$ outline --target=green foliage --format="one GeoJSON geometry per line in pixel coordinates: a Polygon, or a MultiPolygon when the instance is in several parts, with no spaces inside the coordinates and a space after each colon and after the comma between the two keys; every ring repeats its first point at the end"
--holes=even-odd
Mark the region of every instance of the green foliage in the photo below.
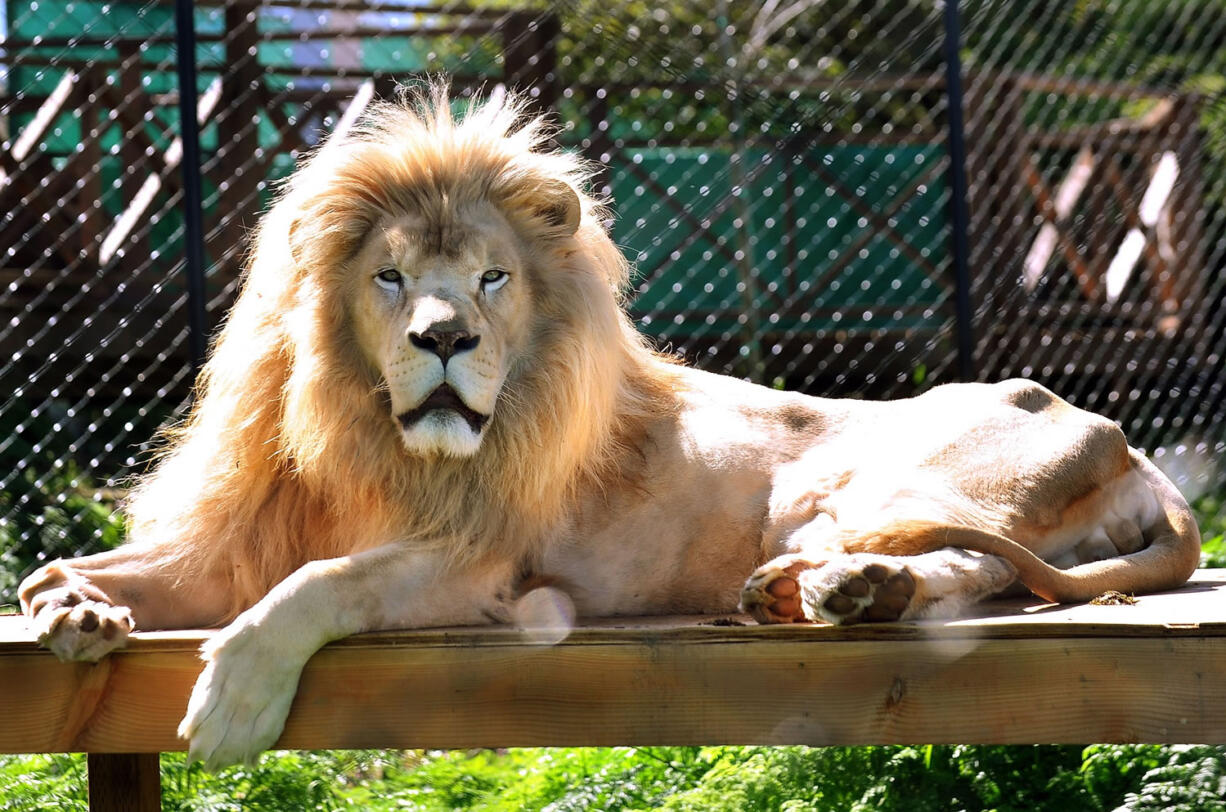
{"type": "Polygon", "coordinates": [[[41,561],[110,549],[123,541],[124,521],[115,511],[113,499],[95,487],[90,477],[70,462],[50,464],[37,476],[31,468],[26,468],[10,487],[0,492],[0,605],[15,603],[17,585],[21,576],[41,561]]]}
{"type": "Polygon", "coordinates": [[[476,810],[533,809],[568,810],[657,808],[665,799],[696,781],[709,767],[702,748],[575,748],[427,753],[409,769],[391,767],[383,773],[381,782],[352,792],[347,797],[360,807],[393,798],[424,810],[472,809],[476,810]]]}
{"type": "Polygon", "coordinates": [[[163,791],[163,810],[224,812],[277,812],[281,810],[329,810],[341,807],[339,790],[344,777],[356,768],[362,756],[339,752],[334,754],[306,752],[275,751],[263,755],[256,766],[238,766],[216,775],[206,773],[199,764],[187,765],[183,754],[167,754],[162,757],[163,791]]]}
{"type": "Polygon", "coordinates": [[[1192,506],[1196,514],[1202,537],[1202,566],[1215,568],[1226,567],[1226,507],[1221,496],[1215,495],[1206,495],[1195,501],[1192,506]]]}
{"type": "Polygon", "coordinates": [[[1094,794],[1099,809],[1112,808],[1118,812],[1209,812],[1226,809],[1226,748],[1200,745],[1180,745],[1165,747],[1150,745],[1098,746],[1087,748],[1082,772],[1084,781],[1094,794]],[[1123,794],[1118,806],[1110,806],[1123,794]]]}
{"type": "Polygon", "coordinates": [[[676,793],[661,806],[671,810],[709,810],[778,809],[796,810],[853,808],[864,792],[866,778],[879,772],[886,765],[889,752],[883,748],[840,748],[818,749],[801,747],[707,748],[705,756],[711,767],[692,787],[676,793]]]}
{"type": "Polygon", "coordinates": [[[36,810],[55,809],[66,812],[85,811],[88,807],[85,785],[86,777],[85,757],[80,755],[49,754],[25,756],[0,756],[0,812],[32,812],[36,810]]]}
{"type": "MultiPolygon", "coordinates": [[[[483,812],[522,810],[691,810],[695,812],[742,812],[746,810],[932,812],[948,810],[1089,810],[1125,812],[1226,810],[1226,748],[1205,746],[1095,745],[1083,749],[1070,746],[942,746],[916,747],[672,747],[517,749],[501,751],[355,751],[266,753],[254,767],[236,767],[214,776],[186,763],[182,754],[162,755],[163,810],[256,810],[473,810],[483,812]]],[[[79,755],[0,756],[0,810],[86,810],[85,758],[79,755]]]]}
{"type": "Polygon", "coordinates": [[[1144,777],[1161,763],[1167,748],[1156,745],[1091,745],[1083,752],[1083,762],[1080,769],[1080,778],[1093,800],[1093,809],[1113,809],[1129,792],[1133,792],[1141,787],[1144,777]]]}
{"type": "Polygon", "coordinates": [[[651,809],[740,812],[744,810],[893,810],[913,812],[928,810],[1091,810],[1222,809],[1224,748],[1096,745],[1085,749],[1069,746],[998,747],[964,746],[824,748],[790,747],[754,747],[563,749],[428,753],[411,769],[397,768],[376,781],[343,793],[347,801],[365,809],[390,808],[498,810],[537,809],[562,810],[651,809]]]}
{"type": "MultiPolygon", "coordinates": [[[[264,754],[256,765],[235,767],[215,775],[204,772],[199,764],[188,765],[182,753],[163,754],[161,758],[163,809],[184,812],[278,812],[289,810],[334,810],[348,807],[392,809],[396,806],[354,805],[343,796],[368,775],[372,765],[385,757],[375,751],[301,752],[277,751],[264,754]]],[[[82,754],[25,756],[0,756],[0,812],[15,810],[87,810],[86,761],[82,754]]]]}

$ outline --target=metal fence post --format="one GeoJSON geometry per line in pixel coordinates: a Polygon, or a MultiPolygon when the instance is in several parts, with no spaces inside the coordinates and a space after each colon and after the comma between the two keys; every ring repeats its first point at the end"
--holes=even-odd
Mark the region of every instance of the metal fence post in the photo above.
{"type": "Polygon", "coordinates": [[[949,168],[951,245],[955,276],[956,335],[959,378],[964,381],[973,381],[976,377],[974,358],[973,311],[970,295],[968,186],[966,174],[966,148],[963,115],[963,92],[960,53],[960,26],[958,0],[944,0],[944,57],[946,74],[949,168]]]}
{"type": "Polygon", "coordinates": [[[206,358],[207,328],[202,202],[201,156],[197,112],[197,93],[196,44],[193,0],[175,0],[176,41],[179,96],[180,135],[183,148],[181,164],[183,184],[184,248],[189,324],[189,353],[193,371],[198,373],[206,358]]]}

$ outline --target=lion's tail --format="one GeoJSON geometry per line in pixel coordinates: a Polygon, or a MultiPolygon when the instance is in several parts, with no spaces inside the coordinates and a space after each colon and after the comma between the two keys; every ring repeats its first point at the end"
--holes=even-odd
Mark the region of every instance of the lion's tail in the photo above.
{"type": "Polygon", "coordinates": [[[1145,593],[1175,588],[1184,583],[1200,563],[1200,534],[1192,512],[1174,485],[1142,454],[1132,450],[1133,465],[1157,497],[1160,508],[1155,520],[1142,531],[1149,545],[1135,553],[1079,565],[1066,570],[1057,569],[1017,542],[986,529],[946,524],[928,520],[918,522],[903,520],[891,524],[857,546],[862,550],[903,555],[913,555],[948,547],[956,547],[997,556],[1008,561],[1017,569],[1019,579],[1034,593],[1052,602],[1076,602],[1088,600],[1109,590],[1127,593],[1145,593]]]}

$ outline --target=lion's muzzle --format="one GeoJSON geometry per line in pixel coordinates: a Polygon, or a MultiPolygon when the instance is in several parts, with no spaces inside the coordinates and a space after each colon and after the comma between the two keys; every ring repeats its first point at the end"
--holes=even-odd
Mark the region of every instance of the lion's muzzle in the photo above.
{"type": "Polygon", "coordinates": [[[451,410],[464,419],[475,434],[479,434],[490,417],[480,413],[469,407],[450,385],[444,383],[436,389],[417,407],[398,416],[397,420],[404,429],[411,429],[431,412],[438,410],[451,410]]]}

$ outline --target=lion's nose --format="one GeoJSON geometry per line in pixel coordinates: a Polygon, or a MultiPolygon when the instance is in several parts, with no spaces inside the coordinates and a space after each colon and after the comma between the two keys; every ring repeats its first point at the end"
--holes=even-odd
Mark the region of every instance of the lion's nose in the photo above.
{"type": "Polygon", "coordinates": [[[456,354],[474,349],[478,346],[481,337],[464,330],[427,329],[421,332],[409,332],[409,338],[415,347],[435,353],[442,361],[444,365],[456,354]]]}

